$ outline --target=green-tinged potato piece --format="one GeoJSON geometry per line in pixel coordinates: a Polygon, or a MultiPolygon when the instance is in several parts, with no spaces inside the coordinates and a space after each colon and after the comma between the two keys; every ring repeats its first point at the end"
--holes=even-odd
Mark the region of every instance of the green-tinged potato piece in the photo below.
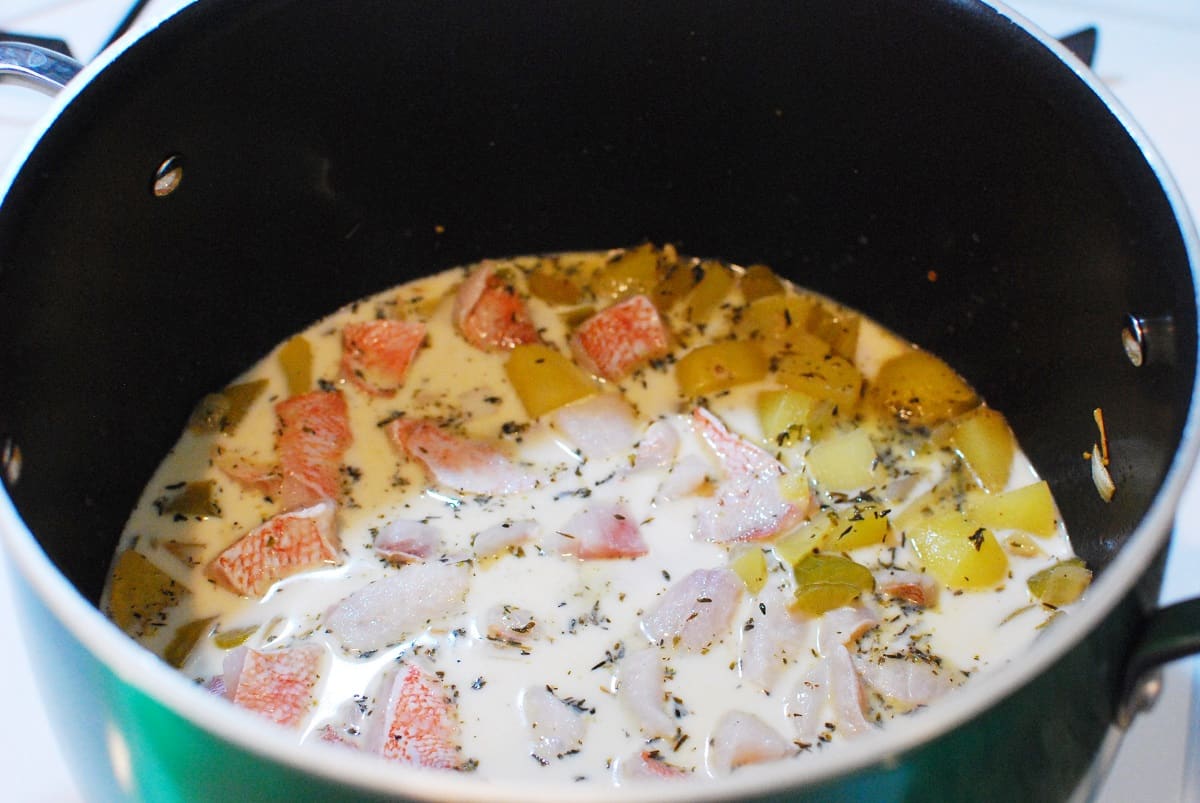
{"type": "Polygon", "coordinates": [[[768,572],[768,567],[764,553],[760,547],[745,547],[731,558],[729,567],[743,582],[749,594],[757,594],[765,584],[768,572]]]}
{"type": "Polygon", "coordinates": [[[617,258],[598,269],[591,279],[591,286],[597,298],[610,303],[641,294],[651,294],[658,282],[658,266],[660,255],[652,243],[646,243],[635,248],[628,249],[617,258]]]}
{"type": "Polygon", "coordinates": [[[215,480],[209,480],[188,482],[177,488],[172,486],[171,492],[155,500],[154,505],[162,515],[172,515],[178,518],[205,518],[221,516],[221,509],[215,498],[215,480]]]}
{"type": "Polygon", "coordinates": [[[687,299],[687,320],[691,323],[704,323],[728,296],[731,289],[736,281],[736,276],[731,269],[717,262],[702,262],[698,269],[704,274],[687,299]]]}
{"type": "Polygon", "coordinates": [[[163,656],[169,665],[175,668],[181,668],[198,641],[211,629],[217,617],[210,617],[191,621],[178,627],[171,641],[164,651],[163,656]]]}
{"type": "Polygon", "coordinates": [[[1047,482],[1041,481],[1030,485],[997,494],[971,494],[967,506],[967,515],[980,525],[996,530],[1015,529],[1041,537],[1049,537],[1057,531],[1058,517],[1054,501],[1047,482]]]}
{"type": "Polygon", "coordinates": [[[782,294],[785,289],[781,280],[770,267],[760,264],[755,264],[746,268],[740,280],[739,285],[745,302],[749,303],[764,297],[782,294]]]}
{"type": "Polygon", "coordinates": [[[809,328],[818,337],[830,344],[833,353],[852,362],[856,359],[860,322],[860,316],[844,311],[832,309],[824,305],[819,304],[813,308],[809,321],[809,328]]]}
{"type": "Polygon", "coordinates": [[[598,388],[591,378],[568,358],[550,346],[539,343],[518,345],[512,350],[505,365],[506,374],[530,418],[536,418],[567,404],[598,392],[598,388]]]}
{"type": "Polygon", "coordinates": [[[966,413],[955,421],[950,443],[967,463],[984,489],[990,492],[1002,491],[1008,483],[1016,447],[1015,438],[1002,414],[988,407],[980,406],[966,413]]]}
{"type": "Polygon", "coordinates": [[[189,429],[198,434],[215,432],[234,433],[254,402],[266,388],[268,383],[265,378],[229,386],[218,393],[206,395],[193,411],[189,420],[189,429]]]}
{"type": "Polygon", "coordinates": [[[313,358],[312,347],[308,340],[301,335],[296,335],[285,342],[279,349],[278,358],[284,374],[288,388],[288,395],[293,396],[305,393],[312,389],[313,381],[313,358]]]}
{"type": "Polygon", "coordinates": [[[531,294],[535,297],[554,305],[573,305],[579,303],[582,297],[582,289],[573,276],[569,275],[554,264],[541,263],[527,275],[527,285],[531,294]]]}
{"type": "Polygon", "coordinates": [[[823,539],[822,549],[826,551],[849,551],[863,547],[878,547],[888,541],[890,531],[889,510],[879,505],[865,502],[851,510],[848,515],[844,513],[833,520],[823,539]]]}
{"type": "Polygon", "coordinates": [[[1071,558],[1057,563],[1032,575],[1027,584],[1031,595],[1041,603],[1055,607],[1061,607],[1077,601],[1089,586],[1092,578],[1092,573],[1080,558],[1071,558]]]}
{"type": "Polygon", "coordinates": [[[829,401],[833,406],[835,413],[841,417],[852,417],[858,407],[863,385],[863,377],[853,363],[836,355],[819,358],[804,354],[780,354],[776,361],[776,379],[789,389],[805,393],[816,399],[829,401]]]}
{"type": "Polygon", "coordinates": [[[664,269],[660,269],[659,281],[650,296],[652,301],[657,309],[664,314],[670,311],[675,305],[690,293],[700,280],[701,274],[692,263],[671,262],[664,269]]]}
{"type": "MultiPolygon", "coordinates": [[[[749,303],[741,311],[733,330],[739,338],[752,339],[764,342],[769,352],[784,350],[790,341],[801,336],[813,336],[808,329],[808,321],[816,302],[813,298],[782,294],[764,296],[749,303]]],[[[826,353],[829,347],[825,344],[826,353]]]]}
{"type": "Polygon", "coordinates": [[[760,380],[767,375],[769,367],[767,358],[756,344],[748,341],[724,341],[699,347],[689,352],[677,361],[675,368],[676,379],[684,396],[694,397],[714,393],[738,385],[760,380]]]}
{"type": "Polygon", "coordinates": [[[832,433],[811,447],[806,458],[808,470],[820,487],[828,491],[843,492],[852,492],[875,485],[879,478],[877,454],[867,432],[860,427],[849,430],[832,433]]]}
{"type": "Polygon", "coordinates": [[[142,637],[153,631],[165,622],[167,611],[178,603],[189,591],[156,566],[140,552],[130,548],[121,553],[114,563],[109,589],[109,614],[119,627],[134,637],[142,637]]]}
{"type": "Polygon", "coordinates": [[[953,589],[974,590],[993,588],[1006,578],[1008,566],[1006,554],[991,531],[962,517],[955,510],[924,519],[918,526],[905,532],[907,543],[911,546],[922,566],[939,581],[953,589]]]}
{"type": "Polygon", "coordinates": [[[843,556],[812,552],[793,567],[797,585],[793,609],[812,616],[819,616],[831,610],[851,604],[864,594],[874,590],[875,580],[869,569],[843,556]]]}
{"type": "Polygon", "coordinates": [[[816,438],[822,434],[832,419],[833,404],[826,400],[818,400],[804,392],[789,390],[766,390],[759,393],[756,399],[756,408],[758,419],[764,439],[773,446],[782,447],[801,441],[805,437],[816,438]]]}
{"type": "Polygon", "coordinates": [[[875,405],[886,415],[908,425],[931,427],[976,407],[981,402],[972,388],[942,360],[927,352],[913,349],[893,358],[884,363],[868,392],[875,405]]]}

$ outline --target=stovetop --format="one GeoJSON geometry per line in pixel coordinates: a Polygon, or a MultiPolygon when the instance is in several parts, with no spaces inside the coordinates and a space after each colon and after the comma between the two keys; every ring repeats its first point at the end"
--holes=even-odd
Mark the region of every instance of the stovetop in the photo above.
{"type": "MultiPolygon", "coordinates": [[[[1011,0],[1009,5],[1057,37],[1094,24],[1100,29],[1094,68],[1159,150],[1192,210],[1200,210],[1200,16],[1200,0],[1011,0]]],[[[1097,798],[1102,803],[1133,801],[1184,801],[1200,803],[1200,658],[1176,662],[1165,670],[1163,693],[1153,710],[1139,717],[1124,739],[1115,763],[1097,798]]],[[[0,776],[5,779],[5,798],[18,803],[71,803],[82,799],[53,736],[68,723],[50,723],[46,717],[12,609],[9,578],[0,553],[0,643],[5,645],[6,660],[0,663],[0,688],[7,692],[7,726],[0,729],[0,776]]],[[[91,60],[124,18],[133,0],[0,0],[0,29],[62,38],[80,60],[91,60]]],[[[1167,603],[1200,594],[1200,468],[1191,478],[1177,517],[1178,525],[1169,556],[1162,601],[1167,603]]],[[[0,86],[0,167],[13,157],[51,101],[19,87],[0,86]]],[[[150,0],[135,25],[146,25],[186,0],[150,0]]]]}

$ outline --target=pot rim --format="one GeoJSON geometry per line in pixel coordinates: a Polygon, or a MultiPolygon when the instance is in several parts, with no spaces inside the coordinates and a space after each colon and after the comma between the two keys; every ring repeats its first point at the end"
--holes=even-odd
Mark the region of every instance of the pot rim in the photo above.
{"type": "MultiPolygon", "coordinates": [[[[365,791],[419,798],[526,802],[612,799],[613,788],[436,773],[400,766],[324,744],[296,744],[295,736],[233,706],[212,706],[212,696],[125,635],[75,589],[49,559],[16,510],[8,493],[0,493],[0,542],[25,581],[72,636],[123,683],[152,698],[216,738],[281,765],[365,791]]],[[[903,728],[880,731],[823,749],[820,761],[776,762],[725,778],[681,785],[653,784],[621,788],[621,799],[689,802],[743,797],[802,784],[818,783],[874,765],[887,764],[976,717],[1035,678],[1094,630],[1129,592],[1168,541],[1176,510],[1200,448],[1198,371],[1180,441],[1165,478],[1147,512],[1113,563],[1096,580],[1083,603],[1037,641],[1021,660],[977,675],[973,682],[953,692],[954,703],[938,703],[907,717],[903,728]]],[[[1147,136],[1102,82],[1057,40],[1002,3],[988,0],[987,4],[1049,50],[1099,98],[1135,142],[1170,203],[1191,268],[1195,304],[1200,283],[1200,243],[1180,191],[1147,136]]],[[[122,37],[93,60],[60,92],[0,178],[0,207],[31,153],[65,108],[112,62],[175,15],[200,1],[188,0],[162,18],[122,37]]]]}

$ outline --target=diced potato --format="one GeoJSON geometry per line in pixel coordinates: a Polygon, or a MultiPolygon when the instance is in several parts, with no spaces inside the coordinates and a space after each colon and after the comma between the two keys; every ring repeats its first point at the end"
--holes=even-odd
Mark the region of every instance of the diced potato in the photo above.
{"type": "Polygon", "coordinates": [[[110,615],[117,625],[132,636],[141,637],[154,630],[165,621],[166,612],[188,594],[188,590],[156,566],[141,553],[133,549],[126,549],[115,561],[110,579],[109,608],[110,615]]]}
{"type": "Polygon", "coordinates": [[[925,519],[920,527],[905,531],[907,543],[911,546],[922,566],[941,582],[953,589],[974,590],[994,587],[1007,576],[1008,559],[991,531],[952,511],[925,519]]]}
{"type": "Polygon", "coordinates": [[[830,525],[830,514],[826,511],[821,511],[796,529],[777,539],[773,545],[773,550],[779,559],[791,565],[798,563],[807,555],[819,550],[825,535],[830,525]]]}
{"type": "Polygon", "coordinates": [[[863,504],[856,507],[849,516],[843,515],[833,520],[823,539],[822,549],[829,551],[849,551],[863,547],[877,547],[887,542],[890,531],[889,512],[878,504],[863,504]]]}
{"type": "Polygon", "coordinates": [[[189,518],[198,518],[221,517],[221,510],[214,496],[216,482],[212,479],[185,483],[181,488],[173,489],[171,493],[154,501],[161,514],[189,518]]]}
{"type": "Polygon", "coordinates": [[[963,458],[987,491],[994,492],[1002,491],[1008,482],[1015,451],[1015,438],[1002,414],[988,407],[980,406],[968,412],[956,420],[951,438],[952,445],[963,458]]]}
{"type": "Polygon", "coordinates": [[[748,266],[740,279],[740,288],[745,302],[749,303],[763,297],[781,294],[784,292],[784,284],[769,266],[759,264],[748,266]]]}
{"type": "Polygon", "coordinates": [[[808,355],[787,353],[779,356],[776,362],[776,377],[780,383],[793,390],[805,393],[819,400],[827,400],[832,403],[836,414],[846,417],[853,416],[859,404],[863,383],[863,376],[852,363],[839,356],[815,358],[808,355]]]}
{"type": "Polygon", "coordinates": [[[734,340],[709,344],[692,350],[677,361],[675,368],[676,378],[683,395],[695,397],[720,391],[733,386],[761,380],[767,374],[769,367],[768,360],[757,345],[751,342],[734,340]]]}
{"type": "Polygon", "coordinates": [[[573,305],[578,303],[582,296],[582,289],[572,276],[568,275],[555,264],[543,262],[527,275],[527,285],[532,295],[553,305],[573,305]]]}
{"type": "Polygon", "coordinates": [[[755,547],[746,547],[732,557],[730,561],[730,569],[741,578],[749,593],[757,594],[765,584],[767,578],[768,568],[765,555],[761,548],[755,547]]]}
{"type": "Polygon", "coordinates": [[[517,345],[511,352],[505,365],[506,374],[529,416],[536,418],[567,404],[598,392],[598,388],[591,378],[579,368],[568,358],[550,346],[539,343],[517,345]]]}
{"type": "Polygon", "coordinates": [[[289,396],[305,393],[312,389],[313,358],[311,345],[308,340],[301,335],[296,335],[285,342],[280,348],[278,355],[287,383],[289,396]]]}
{"type": "Polygon", "coordinates": [[[698,269],[704,274],[687,299],[687,319],[693,323],[704,323],[727,297],[736,280],[735,274],[727,267],[718,262],[702,262],[698,269]]]}
{"type": "Polygon", "coordinates": [[[971,387],[941,359],[925,351],[910,350],[885,362],[869,389],[869,395],[880,410],[892,418],[911,425],[930,427],[966,412],[978,405],[980,400],[971,387]]]}
{"type": "Polygon", "coordinates": [[[819,486],[829,491],[852,492],[874,485],[879,479],[877,454],[867,432],[860,427],[831,434],[811,448],[807,455],[807,465],[809,471],[819,486]]]}
{"type": "Polygon", "coordinates": [[[210,630],[217,617],[209,617],[191,621],[177,628],[173,638],[164,651],[163,656],[169,665],[175,668],[181,668],[197,642],[210,630]]]}
{"type": "Polygon", "coordinates": [[[1030,485],[998,494],[972,495],[968,502],[967,509],[968,516],[982,526],[998,530],[1015,529],[1041,537],[1051,536],[1057,531],[1058,517],[1054,501],[1048,485],[1044,480],[1030,485]]]}
{"type": "Polygon", "coordinates": [[[818,553],[813,553],[806,556],[793,567],[797,587],[792,608],[812,616],[818,616],[831,610],[851,604],[861,596],[874,590],[875,580],[869,569],[843,556],[818,553]]]}
{"type": "Polygon", "coordinates": [[[788,472],[779,477],[778,481],[781,497],[801,508],[807,507],[811,499],[812,494],[809,479],[806,475],[800,472],[788,472]]]}
{"type": "Polygon", "coordinates": [[[669,312],[676,304],[690,293],[700,280],[700,273],[693,264],[673,262],[660,272],[659,281],[650,297],[658,310],[664,313],[669,312]]]}
{"type": "Polygon", "coordinates": [[[597,310],[593,305],[584,305],[561,312],[559,316],[568,330],[573,330],[585,321],[594,316],[597,310]]]}
{"type": "Polygon", "coordinates": [[[808,328],[808,321],[816,301],[809,297],[784,294],[761,297],[748,304],[742,309],[734,330],[739,337],[765,341],[769,352],[778,350],[792,338],[802,334],[812,335],[808,328]]]}
{"type": "Polygon", "coordinates": [[[1032,575],[1027,584],[1031,594],[1041,603],[1055,607],[1062,607],[1078,600],[1091,583],[1092,573],[1080,558],[1071,558],[1057,563],[1032,575]]]}
{"type": "Polygon", "coordinates": [[[860,323],[860,317],[852,313],[831,309],[818,303],[813,309],[809,321],[809,327],[815,335],[831,345],[833,353],[853,362],[856,356],[860,323]]]}
{"type": "Polygon", "coordinates": [[[221,431],[232,434],[248,412],[253,403],[266,388],[268,381],[263,379],[232,385],[217,393],[206,395],[193,411],[189,420],[189,428],[198,434],[221,431]]]}
{"type": "Polygon", "coordinates": [[[658,282],[658,271],[659,253],[652,243],[646,243],[635,248],[628,249],[620,256],[613,261],[601,267],[592,278],[591,283],[593,291],[597,297],[607,302],[615,302],[635,295],[651,293],[658,282]]]}
{"type": "Polygon", "coordinates": [[[759,423],[765,440],[775,446],[785,446],[802,440],[806,435],[815,438],[822,434],[832,419],[832,403],[825,400],[818,400],[808,394],[791,390],[767,390],[759,393],[756,402],[759,423]]]}

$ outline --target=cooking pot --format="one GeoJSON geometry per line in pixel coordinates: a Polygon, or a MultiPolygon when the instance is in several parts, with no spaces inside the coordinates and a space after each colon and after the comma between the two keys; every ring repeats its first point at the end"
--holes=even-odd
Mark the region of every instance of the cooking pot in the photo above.
{"type": "Polygon", "coordinates": [[[200,396],[223,385],[282,338],[342,303],[421,274],[490,256],[670,241],[687,253],[769,264],[791,279],[854,306],[953,363],[1010,422],[1037,469],[1053,488],[1077,551],[1097,573],[1087,598],[1009,665],[887,729],[834,749],[696,784],[620,790],[622,799],[1060,799],[1089,789],[1154,667],[1200,643],[1200,602],[1154,610],[1173,513],[1196,451],[1196,235],[1158,156],[1100,83],[1060,45],[999,9],[965,0],[838,2],[372,2],[207,0],[188,7],[146,34],[121,41],[66,85],[34,146],[8,174],[0,214],[0,421],[6,494],[0,495],[0,528],[45,695],[82,791],[97,800],[442,798],[576,801],[615,793],[417,771],[318,745],[296,747],[288,735],[212,698],[120,633],[95,607],[125,515],[200,396]],[[1097,443],[1096,407],[1106,420],[1116,496],[1103,502],[1082,453],[1097,443]]]}

